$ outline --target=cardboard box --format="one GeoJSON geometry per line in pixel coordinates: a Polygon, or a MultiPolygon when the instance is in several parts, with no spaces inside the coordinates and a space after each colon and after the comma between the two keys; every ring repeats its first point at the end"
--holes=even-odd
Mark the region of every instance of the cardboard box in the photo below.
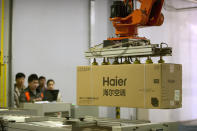
{"type": "Polygon", "coordinates": [[[182,107],[182,66],[178,64],[128,64],[124,65],[123,64],[119,65],[115,65],[95,66],[81,66],[77,67],[77,105],[89,105],[106,106],[127,107],[136,108],[159,109],[167,109],[178,108],[182,107]]]}

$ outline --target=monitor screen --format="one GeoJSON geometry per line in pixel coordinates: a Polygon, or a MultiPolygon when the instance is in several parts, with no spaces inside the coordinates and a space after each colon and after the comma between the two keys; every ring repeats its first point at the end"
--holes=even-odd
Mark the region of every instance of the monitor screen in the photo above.
{"type": "Polygon", "coordinates": [[[44,95],[43,101],[57,101],[57,97],[58,97],[59,90],[45,90],[44,95]]]}

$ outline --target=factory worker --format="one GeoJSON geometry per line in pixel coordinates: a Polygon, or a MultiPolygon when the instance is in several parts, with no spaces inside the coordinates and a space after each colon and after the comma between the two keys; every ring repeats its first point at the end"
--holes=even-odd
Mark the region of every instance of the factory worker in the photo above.
{"type": "MultiPolygon", "coordinates": [[[[55,89],[54,84],[55,86],[55,81],[53,79],[49,79],[47,82],[47,90],[54,90],[55,89]]],[[[60,92],[57,97],[57,102],[62,102],[62,98],[60,92]]]]}
{"type": "Polygon", "coordinates": [[[24,92],[25,86],[24,84],[25,80],[25,74],[23,73],[17,73],[15,77],[15,81],[16,83],[14,85],[14,106],[15,108],[19,108],[20,104],[19,98],[20,100],[20,95],[24,92]]]}
{"type": "MultiPolygon", "coordinates": [[[[54,84],[55,86],[55,81],[53,79],[49,79],[47,82],[47,90],[54,90],[55,89],[54,84]]],[[[49,113],[47,114],[51,117],[61,117],[62,116],[62,112],[58,112],[56,113],[49,113]]],[[[57,102],[62,102],[62,98],[60,93],[58,93],[57,100],[57,102]]]]}
{"type": "Polygon", "coordinates": [[[28,78],[28,87],[23,91],[25,92],[21,94],[20,101],[23,102],[29,102],[42,101],[42,100],[44,96],[42,92],[38,89],[38,76],[35,74],[31,74],[28,78]]]}
{"type": "Polygon", "coordinates": [[[39,79],[39,84],[38,88],[43,94],[46,89],[46,78],[44,76],[40,76],[39,79]]]}

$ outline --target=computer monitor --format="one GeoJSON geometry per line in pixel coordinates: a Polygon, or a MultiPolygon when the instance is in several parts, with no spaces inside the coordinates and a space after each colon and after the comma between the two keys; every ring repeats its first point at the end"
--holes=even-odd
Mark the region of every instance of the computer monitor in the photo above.
{"type": "Polygon", "coordinates": [[[45,90],[44,95],[43,101],[51,101],[49,102],[53,101],[57,101],[58,93],[59,95],[59,90],[45,90]]]}

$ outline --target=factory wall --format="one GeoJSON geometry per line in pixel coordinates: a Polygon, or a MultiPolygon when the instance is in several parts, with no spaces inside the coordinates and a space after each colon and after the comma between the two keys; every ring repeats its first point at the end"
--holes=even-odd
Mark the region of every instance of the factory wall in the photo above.
{"type": "MultiPolygon", "coordinates": [[[[14,0],[13,7],[13,74],[12,78],[15,78],[15,74],[18,72],[24,72],[27,76],[32,73],[36,73],[40,75],[46,76],[47,79],[51,78],[55,80],[56,84],[55,87],[60,89],[64,102],[69,102],[76,103],[76,66],[81,65],[87,65],[88,63],[84,56],[84,51],[88,50],[89,36],[89,0],[14,0]]],[[[14,84],[14,79],[12,81],[14,84]]]]}
{"type": "Polygon", "coordinates": [[[159,43],[164,42],[173,47],[173,57],[163,58],[169,63],[177,63],[182,64],[183,68],[183,78],[182,82],[183,90],[183,103],[182,101],[183,106],[181,109],[171,110],[149,110],[149,114],[150,120],[154,122],[169,121],[186,120],[193,119],[197,119],[197,102],[196,104],[197,96],[197,80],[196,82],[197,76],[197,63],[196,59],[197,51],[196,53],[197,47],[197,25],[196,20],[197,22],[196,13],[197,15],[197,10],[190,10],[175,12],[177,11],[168,11],[164,10],[165,22],[161,27],[155,27],[140,29],[139,33],[141,36],[145,36],[150,39],[151,39],[152,43],[159,43]]]}

